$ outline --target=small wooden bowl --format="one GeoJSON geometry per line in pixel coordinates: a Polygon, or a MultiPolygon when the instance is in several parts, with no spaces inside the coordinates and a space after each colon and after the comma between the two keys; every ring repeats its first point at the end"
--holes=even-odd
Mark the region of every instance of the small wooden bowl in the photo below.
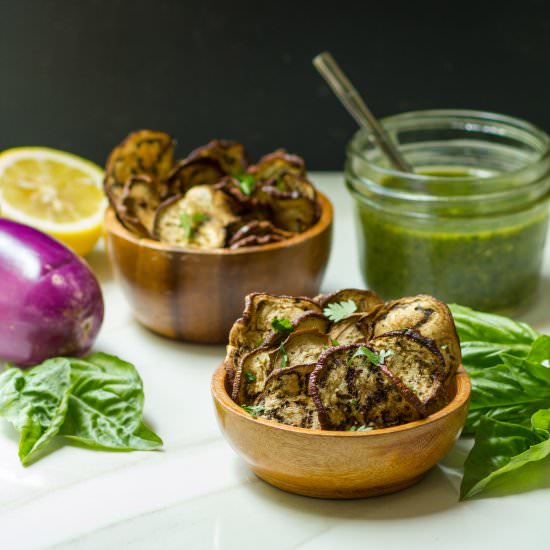
{"type": "Polygon", "coordinates": [[[257,291],[278,294],[313,296],[318,293],[330,253],[333,213],[331,204],[324,194],[318,193],[321,210],[320,220],[308,230],[286,241],[236,250],[222,249],[207,251],[169,247],[157,241],[137,237],[122,226],[111,208],[107,210],[104,221],[106,245],[116,278],[120,284],[136,318],[149,329],[168,337],[198,343],[221,344],[226,342],[227,335],[234,321],[242,313],[245,295],[257,291]]]}
{"type": "Polygon", "coordinates": [[[425,419],[398,426],[366,432],[347,432],[303,429],[252,417],[235,403],[226,391],[225,383],[226,373],[222,364],[213,375],[211,389],[219,424],[224,435],[236,452],[245,460],[256,475],[267,482],[286,491],[312,497],[342,499],[362,498],[396,492],[416,483],[451,449],[465,422],[471,386],[469,377],[461,366],[458,371],[451,391],[453,395],[448,405],[425,419]]]}

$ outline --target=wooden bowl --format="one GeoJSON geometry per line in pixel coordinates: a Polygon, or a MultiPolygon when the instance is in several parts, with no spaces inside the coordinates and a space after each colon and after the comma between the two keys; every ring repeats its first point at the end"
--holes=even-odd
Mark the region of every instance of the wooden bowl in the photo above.
{"type": "Polygon", "coordinates": [[[309,229],[286,241],[236,250],[222,249],[208,251],[170,247],[154,240],[140,238],[126,230],[117,219],[112,209],[107,210],[104,221],[105,238],[108,252],[115,275],[138,321],[153,331],[172,338],[198,343],[225,344],[231,325],[243,312],[245,295],[255,291],[279,294],[313,296],[318,293],[330,253],[333,214],[331,202],[322,194],[318,193],[321,210],[320,220],[309,229]]]}
{"type": "Polygon", "coordinates": [[[398,426],[366,432],[348,432],[304,429],[261,419],[254,419],[234,402],[226,391],[225,380],[226,370],[222,364],[213,375],[211,389],[219,424],[224,435],[237,453],[245,460],[256,475],[267,482],[285,491],[312,497],[343,499],[362,498],[395,492],[415,484],[451,449],[465,422],[471,386],[468,375],[461,366],[451,388],[452,398],[448,405],[425,419],[398,426]]]}

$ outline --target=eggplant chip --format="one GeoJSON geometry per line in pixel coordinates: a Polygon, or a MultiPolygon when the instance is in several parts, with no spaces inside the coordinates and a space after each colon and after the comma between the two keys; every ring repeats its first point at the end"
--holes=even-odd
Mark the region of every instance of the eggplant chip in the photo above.
{"type": "Polygon", "coordinates": [[[131,227],[133,231],[144,237],[152,237],[155,214],[160,202],[160,197],[152,179],[148,176],[130,176],[124,187],[120,200],[121,207],[118,213],[122,219],[123,225],[131,227]]]}
{"type": "Polygon", "coordinates": [[[186,160],[191,161],[197,159],[212,159],[218,163],[226,175],[237,176],[243,173],[247,169],[248,165],[246,152],[242,144],[234,141],[222,140],[213,140],[207,144],[192,151],[186,160]]]}
{"type": "Polygon", "coordinates": [[[329,336],[314,329],[307,329],[291,333],[283,343],[279,347],[276,353],[273,357],[273,363],[275,368],[283,368],[303,364],[312,364],[316,363],[320,356],[331,344],[329,336]]]}
{"type": "Polygon", "coordinates": [[[230,201],[225,194],[206,185],[194,187],[187,192],[185,196],[176,196],[162,203],[157,210],[154,222],[154,236],[161,241],[171,245],[207,249],[220,248],[224,246],[226,238],[226,228],[229,223],[233,222],[236,218],[232,211],[230,201]]]}
{"type": "Polygon", "coordinates": [[[333,324],[328,333],[331,340],[336,345],[340,345],[364,343],[370,340],[373,334],[373,322],[372,315],[361,313],[355,313],[344,319],[333,324]]]}
{"type": "MultiPolygon", "coordinates": [[[[244,238],[253,236],[258,237],[268,236],[269,237],[279,237],[279,240],[284,240],[289,238],[295,234],[276,227],[270,222],[265,220],[253,220],[239,228],[232,236],[228,244],[231,246],[235,244],[244,238]]],[[[275,242],[274,240],[269,242],[275,242]]]]}
{"type": "Polygon", "coordinates": [[[175,143],[172,137],[168,133],[150,130],[141,130],[129,134],[123,142],[113,149],[107,161],[106,168],[106,174],[104,184],[107,195],[115,197],[117,193],[116,189],[125,184],[130,176],[138,176],[145,175],[151,177],[160,196],[165,196],[164,184],[172,168],[175,143]]]}
{"type": "Polygon", "coordinates": [[[307,311],[292,321],[293,329],[295,331],[310,329],[315,329],[322,333],[327,333],[331,323],[323,314],[315,311],[307,311]]]}
{"type": "Polygon", "coordinates": [[[235,322],[229,334],[229,345],[247,351],[259,347],[266,342],[273,342],[280,341],[284,335],[274,329],[272,323],[277,319],[291,322],[306,311],[315,311],[320,313],[320,307],[310,299],[301,297],[278,296],[262,293],[253,293],[246,296],[245,301],[245,309],[242,317],[235,322]]]}
{"type": "Polygon", "coordinates": [[[400,424],[419,419],[421,415],[412,403],[417,401],[413,394],[387,371],[383,364],[377,365],[370,360],[368,353],[362,353],[365,349],[373,351],[369,346],[348,345],[329,349],[320,358],[310,378],[309,391],[318,409],[321,426],[325,429],[350,430],[361,426],[379,428],[400,424]]]}
{"type": "Polygon", "coordinates": [[[286,185],[280,188],[270,184],[262,187],[258,194],[259,200],[268,203],[271,209],[273,221],[275,225],[285,230],[297,233],[303,232],[314,224],[319,217],[319,207],[312,184],[304,179],[300,179],[294,176],[284,176],[282,180],[286,185]]]}
{"type": "Polygon", "coordinates": [[[377,306],[383,304],[382,299],[374,292],[370,290],[354,289],[344,289],[333,293],[315,296],[315,299],[323,308],[332,303],[352,300],[355,304],[357,308],[356,313],[368,313],[377,306]]]}
{"type": "Polygon", "coordinates": [[[453,376],[461,361],[460,345],[453,319],[448,306],[444,303],[428,295],[419,295],[417,296],[404,298],[388,302],[378,310],[375,316],[374,336],[378,336],[384,333],[397,330],[412,329],[424,336],[434,341],[444,357],[446,370],[445,376],[446,380],[453,376]]]}
{"type": "Polygon", "coordinates": [[[249,173],[253,174],[257,181],[277,180],[286,174],[289,174],[301,177],[305,177],[306,173],[305,165],[303,159],[299,156],[288,154],[284,149],[280,149],[272,153],[268,154],[263,157],[253,166],[249,167],[249,173]]]}
{"type": "Polygon", "coordinates": [[[297,427],[316,429],[321,429],[317,410],[312,398],[308,394],[309,377],[316,365],[298,365],[273,371],[266,382],[264,391],[255,402],[258,417],[297,427]]]}
{"type": "Polygon", "coordinates": [[[225,177],[225,173],[218,161],[211,158],[197,158],[192,160],[186,159],[178,162],[172,170],[168,178],[168,184],[171,195],[183,195],[193,187],[203,185],[213,185],[217,183],[225,177]]]}
{"type": "Polygon", "coordinates": [[[285,240],[285,238],[279,235],[273,234],[261,235],[263,236],[252,235],[244,237],[237,241],[232,244],[229,248],[234,249],[244,248],[248,247],[257,246],[278,242],[285,240]]]}
{"type": "Polygon", "coordinates": [[[277,349],[268,345],[264,345],[255,349],[243,356],[239,362],[235,373],[232,391],[232,399],[241,405],[253,403],[255,399],[264,389],[265,383],[269,375],[273,369],[273,356],[277,349]]]}
{"type": "Polygon", "coordinates": [[[386,333],[373,339],[370,344],[380,355],[384,357],[383,361],[388,370],[397,377],[418,397],[421,415],[426,416],[443,407],[447,396],[443,388],[445,369],[444,359],[433,341],[409,330],[386,333]]]}

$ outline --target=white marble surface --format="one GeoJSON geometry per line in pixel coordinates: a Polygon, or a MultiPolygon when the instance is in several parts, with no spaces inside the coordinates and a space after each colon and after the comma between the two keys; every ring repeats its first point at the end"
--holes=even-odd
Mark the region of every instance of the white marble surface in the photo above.
{"type": "MultiPolygon", "coordinates": [[[[256,479],[221,437],[214,415],[209,392],[210,375],[223,356],[223,349],[172,342],[148,332],[133,320],[120,292],[112,280],[101,247],[89,259],[102,281],[107,308],[106,320],[95,348],[118,355],[137,364],[144,381],[146,393],[146,419],[166,441],[164,451],[149,453],[116,453],[96,452],[64,445],[27,469],[20,466],[17,456],[17,435],[5,422],[0,422],[0,546],[1,550],[46,548],[79,549],[256,549],[260,550],[356,548],[482,548],[487,549],[550,548],[546,524],[550,499],[550,461],[524,469],[520,485],[505,485],[482,498],[458,503],[460,468],[469,444],[461,440],[449,455],[419,485],[394,495],[350,502],[316,500],[286,494],[256,479]]],[[[323,290],[363,284],[357,266],[351,204],[339,174],[317,174],[314,179],[333,201],[336,213],[334,246],[323,290]]],[[[541,299],[525,318],[539,329],[550,330],[550,258],[547,254],[541,299]]]]}

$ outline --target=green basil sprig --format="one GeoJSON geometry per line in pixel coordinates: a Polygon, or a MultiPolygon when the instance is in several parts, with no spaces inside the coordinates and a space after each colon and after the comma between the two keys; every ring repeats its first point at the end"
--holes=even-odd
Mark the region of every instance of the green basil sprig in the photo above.
{"type": "Polygon", "coordinates": [[[36,458],[39,451],[58,434],[92,448],[123,451],[159,449],[162,445],[160,437],[144,424],[142,417],[144,396],[142,381],[134,366],[116,357],[101,353],[97,353],[82,359],[68,358],[50,359],[30,369],[8,368],[0,377],[0,413],[21,432],[19,455],[22,463],[26,465],[36,458]]]}
{"type": "Polygon", "coordinates": [[[463,363],[469,374],[472,384],[469,411],[464,434],[475,434],[475,443],[464,465],[464,475],[461,488],[461,498],[469,498],[486,489],[494,480],[531,462],[541,460],[550,454],[550,336],[539,334],[528,325],[497,315],[478,312],[462,306],[452,305],[451,309],[461,342],[463,363]]]}

